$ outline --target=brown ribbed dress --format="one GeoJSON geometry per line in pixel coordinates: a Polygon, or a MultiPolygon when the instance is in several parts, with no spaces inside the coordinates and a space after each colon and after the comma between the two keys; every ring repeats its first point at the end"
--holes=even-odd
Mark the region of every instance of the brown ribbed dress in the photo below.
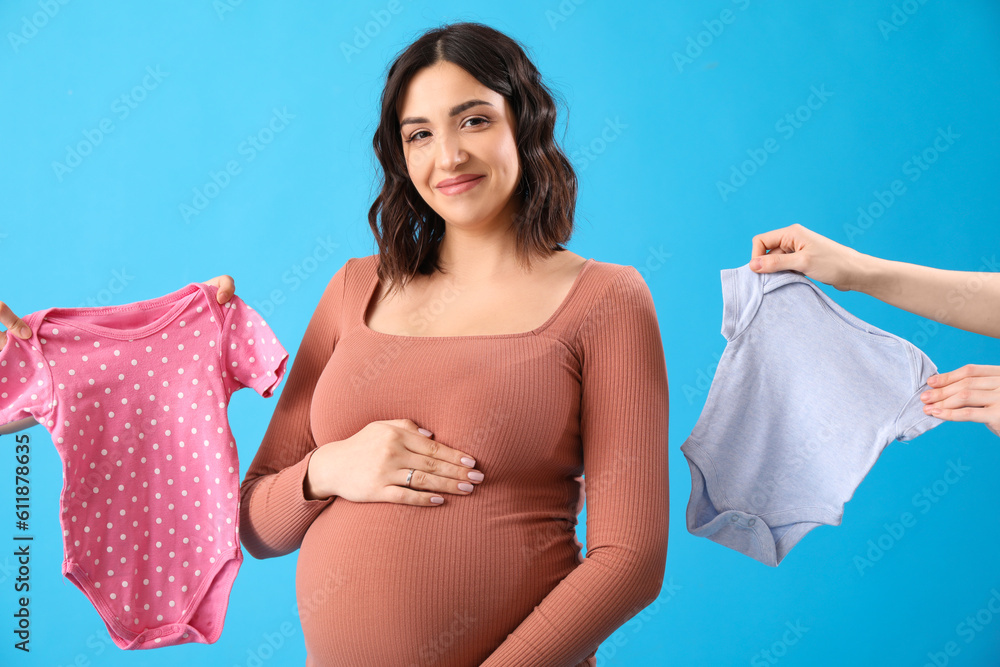
{"type": "Polygon", "coordinates": [[[241,486],[240,538],[248,553],[262,559],[299,551],[296,580],[297,599],[310,667],[571,667],[596,665],[597,645],[659,595],[663,579],[668,537],[668,386],[661,338],[651,293],[636,268],[588,259],[562,304],[543,325],[530,332],[493,335],[426,337],[385,334],[366,327],[365,314],[377,286],[377,255],[349,259],[331,279],[309,323],[261,445],[241,486]],[[486,478],[469,496],[444,494],[445,503],[438,507],[305,499],[303,485],[310,456],[318,445],[348,438],[372,421],[406,418],[433,432],[434,439],[472,455],[486,478]],[[574,534],[586,487],[587,508],[586,559],[574,534]]]}

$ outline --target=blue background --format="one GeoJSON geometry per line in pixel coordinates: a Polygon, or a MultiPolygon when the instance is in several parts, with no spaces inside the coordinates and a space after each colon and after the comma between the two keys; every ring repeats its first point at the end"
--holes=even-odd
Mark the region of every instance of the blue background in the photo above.
{"type": "MultiPolygon", "coordinates": [[[[958,625],[984,608],[999,585],[997,511],[1000,441],[981,424],[947,423],[914,441],[890,445],[846,507],[842,526],[816,528],[774,569],[684,530],[691,474],[679,447],[698,419],[723,341],[719,271],[749,262],[752,235],[797,222],[868,254],[947,269],[982,271],[1000,250],[997,157],[1000,153],[1000,7],[993,0],[811,3],[718,0],[680,3],[518,2],[469,6],[458,2],[277,3],[8,1],[0,5],[0,194],[0,249],[5,261],[0,296],[19,316],[51,306],[100,306],[152,298],[223,273],[235,276],[238,294],[263,314],[293,354],[329,277],[350,257],[376,252],[366,215],[375,193],[371,140],[383,78],[393,55],[430,27],[457,20],[483,21],[523,42],[548,83],[564,97],[557,133],[580,176],[577,229],[569,248],[582,256],[640,268],[657,305],[671,386],[671,533],[665,585],[661,597],[602,643],[599,665],[925,665],[995,666],[1000,660],[1000,619],[986,610],[976,632],[958,625]],[[959,137],[914,181],[904,165],[948,128],[959,137]],[[718,188],[771,137],[779,148],[729,193],[718,188]],[[192,216],[180,213],[232,159],[241,169],[192,216]],[[857,226],[858,207],[870,207],[897,178],[907,189],[864,228],[857,226]],[[288,122],[252,152],[245,141],[268,126],[277,108],[288,122]],[[917,519],[897,540],[886,529],[905,511],[917,519]],[[857,564],[880,539],[888,548],[866,569],[857,564]],[[954,484],[943,482],[950,461],[970,467],[954,484]],[[58,170],[71,150],[92,148],[70,170],[58,170]],[[925,506],[913,501],[924,488],[944,490],[925,506]],[[799,112],[797,126],[775,124],[799,112]],[[953,641],[958,655],[942,654],[953,641]]],[[[58,511],[60,461],[43,427],[24,431],[33,438],[32,652],[26,656],[12,648],[13,556],[0,557],[0,663],[33,665],[304,664],[305,654],[294,598],[295,556],[259,561],[247,555],[234,587],[221,640],[127,653],[115,647],[88,599],[60,574],[62,551],[58,511]]],[[[859,318],[914,342],[945,372],[969,363],[1000,364],[1000,341],[935,324],[867,296],[822,288],[859,318]]],[[[275,405],[246,390],[235,395],[230,411],[244,474],[275,405]]],[[[6,436],[0,457],[2,515],[13,524],[13,436],[6,436]]],[[[14,529],[2,528],[0,554],[12,553],[14,529]]]]}

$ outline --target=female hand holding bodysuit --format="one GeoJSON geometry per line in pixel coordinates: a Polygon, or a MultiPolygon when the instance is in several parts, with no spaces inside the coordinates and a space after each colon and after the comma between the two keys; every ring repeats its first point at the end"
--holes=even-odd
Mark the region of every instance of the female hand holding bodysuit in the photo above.
{"type": "MultiPolygon", "coordinates": [[[[793,270],[843,291],[852,290],[866,293],[885,302],[934,321],[1000,339],[1000,281],[998,274],[944,270],[872,257],[837,243],[798,224],[753,236],[751,270],[760,273],[793,270]]],[[[1000,366],[968,364],[956,370],[931,376],[926,382],[933,388],[921,395],[925,413],[950,421],[971,421],[983,423],[996,435],[1000,436],[1000,366]]]]}
{"type": "MultiPolygon", "coordinates": [[[[23,340],[31,337],[31,332],[27,324],[11,310],[7,304],[0,300],[0,323],[7,329],[0,333],[0,350],[6,345],[8,332],[23,340]]],[[[224,304],[235,294],[235,288],[234,279],[228,275],[220,275],[204,283],[218,288],[217,298],[218,304],[224,304]]],[[[0,435],[4,435],[28,428],[38,423],[34,418],[28,417],[23,419],[0,426],[0,435]]]]}

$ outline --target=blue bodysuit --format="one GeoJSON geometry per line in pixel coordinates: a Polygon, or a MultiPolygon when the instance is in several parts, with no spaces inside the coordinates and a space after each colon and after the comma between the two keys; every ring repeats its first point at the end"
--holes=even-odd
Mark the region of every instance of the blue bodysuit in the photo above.
{"type": "Polygon", "coordinates": [[[924,381],[938,371],[929,358],[908,341],[869,325],[844,310],[801,273],[789,271],[759,275],[746,266],[721,271],[724,307],[722,333],[728,342],[720,360],[705,405],[691,435],[681,447],[691,468],[692,486],[686,517],[688,530],[775,567],[804,535],[819,525],[840,525],[845,506],[886,445],[895,440],[908,441],[943,422],[924,413],[920,394],[929,388],[924,381]]]}

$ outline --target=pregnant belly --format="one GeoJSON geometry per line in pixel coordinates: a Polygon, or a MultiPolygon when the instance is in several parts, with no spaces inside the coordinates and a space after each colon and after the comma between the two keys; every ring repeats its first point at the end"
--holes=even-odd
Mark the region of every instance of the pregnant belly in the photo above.
{"type": "Polygon", "coordinates": [[[434,508],[385,503],[354,503],[338,498],[322,512],[306,533],[299,554],[296,577],[297,601],[311,667],[476,667],[489,656],[563,578],[579,564],[580,549],[567,523],[553,518],[554,514],[540,511],[513,513],[490,510],[485,498],[448,496],[445,505],[434,508]]]}

